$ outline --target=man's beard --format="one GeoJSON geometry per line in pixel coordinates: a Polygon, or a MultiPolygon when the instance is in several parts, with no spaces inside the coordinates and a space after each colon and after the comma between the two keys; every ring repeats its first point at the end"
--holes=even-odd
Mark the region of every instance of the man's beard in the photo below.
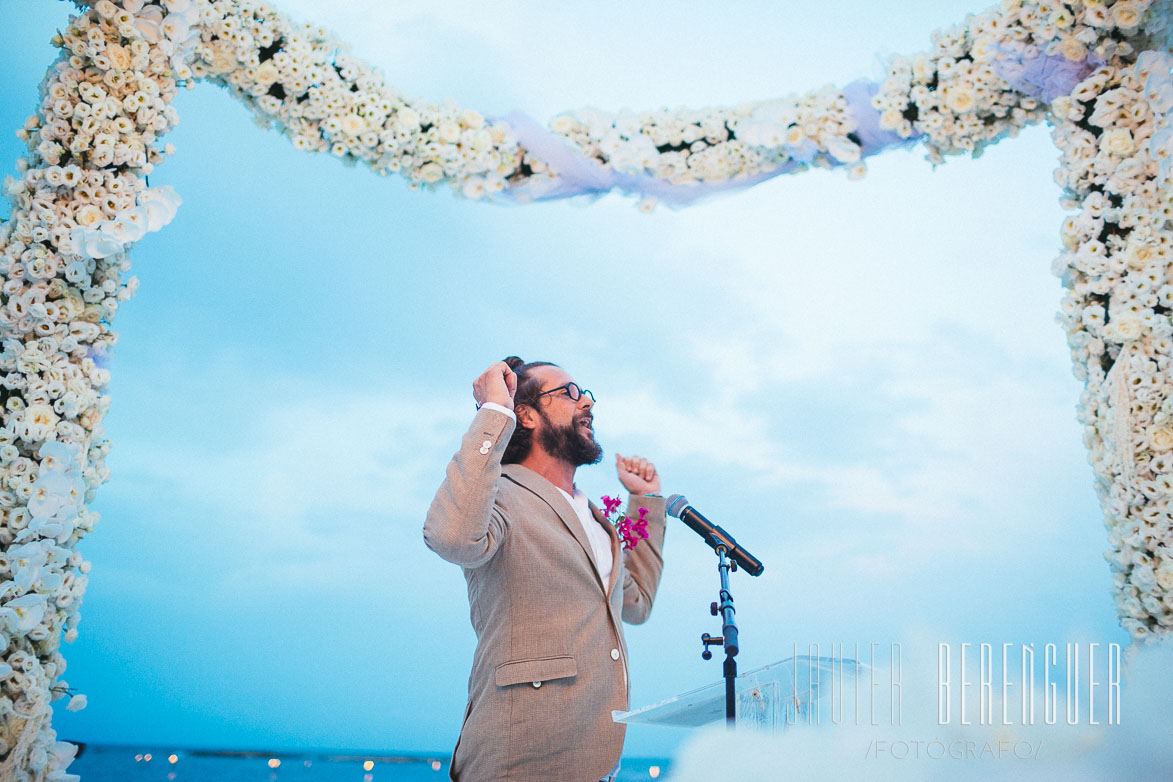
{"type": "Polygon", "coordinates": [[[568,425],[560,427],[553,424],[543,411],[538,411],[545,424],[537,434],[538,442],[548,454],[566,463],[576,467],[600,462],[603,456],[603,448],[592,438],[580,431],[581,417],[577,417],[568,425]]]}

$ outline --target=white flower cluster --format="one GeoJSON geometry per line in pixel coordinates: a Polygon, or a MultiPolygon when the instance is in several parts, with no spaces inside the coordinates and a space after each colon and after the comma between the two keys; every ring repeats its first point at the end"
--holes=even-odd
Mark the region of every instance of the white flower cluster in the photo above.
{"type": "Polygon", "coordinates": [[[968,152],[980,153],[984,147],[1042,119],[1049,98],[1067,93],[1072,74],[1112,60],[1119,61],[1135,53],[1164,28],[1168,4],[1151,0],[1003,0],[1000,7],[969,17],[964,24],[935,34],[933,53],[895,59],[873,104],[881,113],[880,126],[909,138],[923,136],[931,160],[939,163],[944,155],[968,152]],[[1024,96],[1020,91],[1025,83],[1034,89],[1035,97],[1024,96]]]}
{"type": "Polygon", "coordinates": [[[407,100],[385,85],[381,73],[342,51],[342,45],[320,28],[294,24],[265,4],[244,0],[201,4],[200,39],[190,69],[190,74],[225,86],[254,111],[261,123],[276,122],[299,150],[326,151],[350,163],[361,161],[380,173],[399,172],[415,186],[447,182],[467,197],[478,198],[499,192],[507,186],[506,178],[518,172],[520,161],[516,142],[509,142],[505,127],[490,125],[480,113],[450,105],[407,100]]]}
{"type": "Polygon", "coordinates": [[[970,17],[965,26],[935,33],[933,52],[909,57],[897,57],[890,63],[888,75],[872,104],[880,113],[880,127],[910,138],[923,136],[931,161],[940,162],[944,155],[976,152],[1025,126],[1042,120],[1045,109],[1038,101],[1015,90],[997,74],[993,65],[1000,47],[1029,35],[1010,15],[992,11],[970,17]]]}
{"type": "Polygon", "coordinates": [[[1076,212],[1065,220],[1061,234],[1065,250],[1053,266],[1066,288],[1059,318],[1067,330],[1076,375],[1087,383],[1078,408],[1109,533],[1111,564],[1122,625],[1137,639],[1173,634],[1173,294],[1173,57],[1168,52],[1144,51],[1133,67],[1102,67],[1081,83],[1071,95],[1053,101],[1054,139],[1063,156],[1055,177],[1064,190],[1064,206],[1076,212]]]}
{"type": "Polygon", "coordinates": [[[861,146],[851,135],[857,126],[843,93],[831,86],[802,95],[736,106],[614,114],[592,109],[562,113],[551,121],[552,132],[569,138],[586,155],[620,173],[645,174],[675,185],[721,182],[786,167],[792,172],[812,166],[854,165],[853,173],[862,175],[861,146]]]}
{"type": "MultiPolygon", "coordinates": [[[[49,703],[70,690],[59,676],[66,666],[58,650],[61,639],[74,640],[89,567],[75,547],[98,519],[84,504],[109,474],[103,460],[109,448],[100,423],[107,410],[105,356],[117,337],[109,327],[119,304],[133,295],[138,280],[122,278],[130,266],[125,251],[148,231],[160,228],[174,217],[179,197],[169,188],[147,188],[145,177],[168,150],[158,148],[158,137],[178,122],[171,102],[176,91],[175,71],[191,57],[196,4],[185,0],[158,2],[98,0],[53,40],[63,53],[44,78],[38,110],[17,134],[27,143],[27,153],[16,165],[21,175],[5,179],[4,193],[11,206],[10,217],[0,227],[0,536],[0,779],[60,779],[73,753],[55,739],[49,703]]],[[[71,708],[83,706],[85,696],[73,695],[71,708]]]]}

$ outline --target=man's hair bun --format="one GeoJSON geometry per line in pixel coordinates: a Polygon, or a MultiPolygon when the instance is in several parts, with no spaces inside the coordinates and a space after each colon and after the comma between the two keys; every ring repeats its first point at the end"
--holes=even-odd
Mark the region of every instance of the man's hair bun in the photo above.
{"type": "Polygon", "coordinates": [[[526,363],[523,360],[516,356],[510,356],[504,359],[504,363],[508,366],[510,370],[515,371],[526,363]]]}

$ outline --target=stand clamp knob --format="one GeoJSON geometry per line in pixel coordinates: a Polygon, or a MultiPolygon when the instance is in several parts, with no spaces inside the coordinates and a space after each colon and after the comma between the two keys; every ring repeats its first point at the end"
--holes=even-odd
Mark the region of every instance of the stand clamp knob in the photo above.
{"type": "Polygon", "coordinates": [[[702,655],[702,659],[707,660],[712,659],[712,653],[708,647],[714,645],[724,645],[724,638],[720,636],[716,637],[711,636],[709,633],[702,633],[701,638],[703,648],[702,655]]]}

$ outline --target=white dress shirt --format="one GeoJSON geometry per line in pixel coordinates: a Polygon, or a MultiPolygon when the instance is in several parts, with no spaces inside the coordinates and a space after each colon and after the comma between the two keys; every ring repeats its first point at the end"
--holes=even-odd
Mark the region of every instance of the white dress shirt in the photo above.
{"type": "Polygon", "coordinates": [[[560,488],[556,487],[563,496],[571,503],[585,532],[593,553],[597,569],[605,587],[609,584],[613,563],[610,538],[593,516],[590,511],[587,497],[575,487],[573,496],[569,494],[560,488]]]}

